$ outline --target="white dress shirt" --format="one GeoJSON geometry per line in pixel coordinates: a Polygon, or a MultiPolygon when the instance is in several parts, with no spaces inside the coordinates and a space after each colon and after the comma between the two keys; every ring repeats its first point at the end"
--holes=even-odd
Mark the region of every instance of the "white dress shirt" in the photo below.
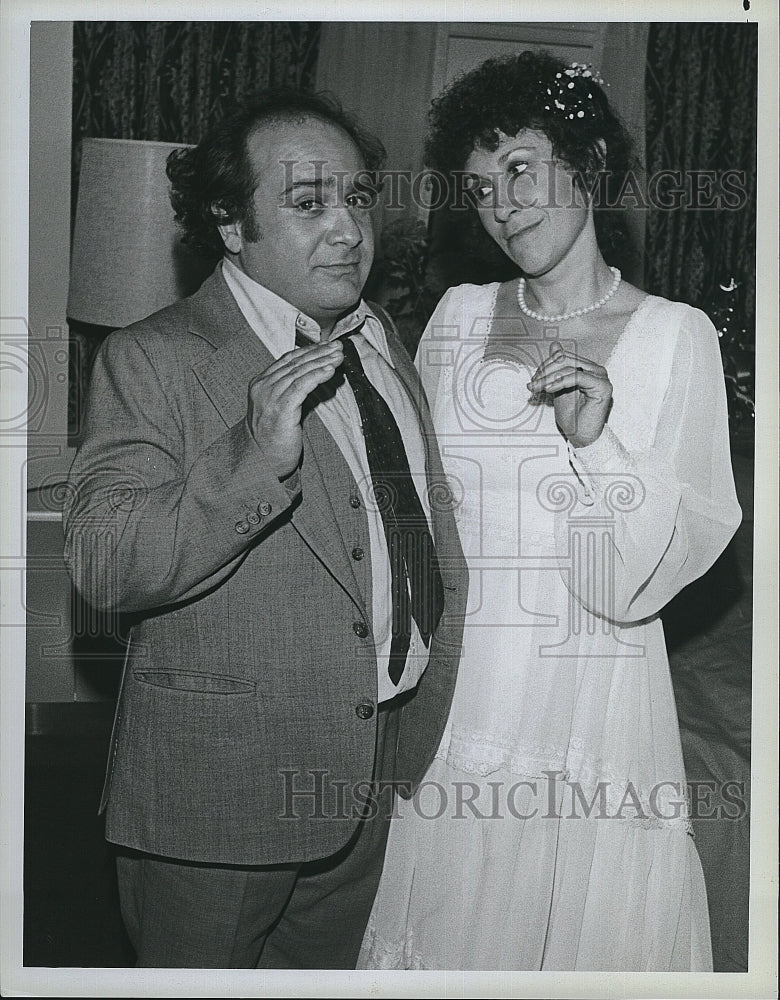
{"type": "MultiPolygon", "coordinates": [[[[338,446],[349,466],[361,495],[368,522],[372,586],[371,602],[373,637],[377,656],[378,701],[382,702],[416,686],[428,662],[428,651],[413,620],[410,647],[404,671],[397,686],[390,680],[388,670],[391,642],[392,609],[390,568],[382,519],[371,494],[371,479],[359,411],[352,391],[345,378],[332,397],[315,404],[314,410],[338,446]]],[[[425,469],[425,451],[416,412],[408,393],[395,372],[382,323],[362,300],[353,312],[337,323],[330,340],[352,333],[366,375],[390,408],[401,432],[415,486],[430,524],[430,516],[425,469]]],[[[251,278],[226,258],[222,264],[225,280],[247,322],[276,360],[295,348],[296,332],[319,343],[321,331],[318,323],[251,278]]]]}

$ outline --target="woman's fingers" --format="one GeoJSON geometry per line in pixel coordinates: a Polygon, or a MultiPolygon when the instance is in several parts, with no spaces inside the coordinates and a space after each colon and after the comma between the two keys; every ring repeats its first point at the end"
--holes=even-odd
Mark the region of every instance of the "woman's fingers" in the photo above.
{"type": "Polygon", "coordinates": [[[605,368],[593,363],[566,356],[561,356],[540,367],[528,383],[528,389],[534,392],[554,391],[561,387],[561,378],[575,376],[579,379],[576,383],[582,390],[609,382],[605,368]]]}
{"type": "Polygon", "coordinates": [[[611,391],[611,384],[606,376],[571,365],[565,365],[541,376],[536,376],[528,383],[528,387],[531,392],[552,394],[567,389],[577,388],[587,395],[596,395],[600,396],[606,391],[611,391]]]}
{"type": "Polygon", "coordinates": [[[541,363],[532,377],[532,381],[549,376],[570,367],[590,372],[601,377],[606,377],[607,373],[604,367],[586,358],[580,357],[576,353],[560,349],[553,353],[541,363]]]}

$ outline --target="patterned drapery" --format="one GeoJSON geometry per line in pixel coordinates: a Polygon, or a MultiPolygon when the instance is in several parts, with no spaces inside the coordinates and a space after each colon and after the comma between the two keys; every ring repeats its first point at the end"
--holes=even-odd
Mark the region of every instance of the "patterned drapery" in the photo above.
{"type": "Polygon", "coordinates": [[[708,311],[719,295],[718,284],[733,277],[740,283],[735,302],[748,329],[754,327],[756,248],[757,26],[753,24],[691,23],[655,23],[650,26],[646,72],[647,174],[649,179],[663,170],[683,171],[683,198],[709,202],[708,194],[715,194],[716,205],[710,208],[652,209],[648,214],[646,240],[646,283],[647,291],[684,301],[708,311]],[[722,196],[722,182],[744,189],[744,196],[722,196]],[[708,185],[713,173],[717,179],[713,188],[708,185]],[[703,194],[693,194],[695,184],[703,194]]]}
{"type": "MultiPolygon", "coordinates": [[[[160,22],[82,21],[73,23],[72,213],[77,203],[81,140],[86,137],[197,143],[208,127],[226,114],[236,102],[267,86],[314,87],[321,26],[319,22],[160,22]]],[[[91,362],[107,330],[70,321],[68,423],[70,444],[79,444],[91,362]]]]}
{"type": "Polygon", "coordinates": [[[121,138],[197,143],[208,126],[227,112],[234,103],[267,86],[284,85],[310,87],[314,84],[321,23],[315,22],[254,21],[250,22],[125,22],[83,21],[74,23],[73,121],[74,183],[78,175],[78,151],[83,137],[121,138]]]}

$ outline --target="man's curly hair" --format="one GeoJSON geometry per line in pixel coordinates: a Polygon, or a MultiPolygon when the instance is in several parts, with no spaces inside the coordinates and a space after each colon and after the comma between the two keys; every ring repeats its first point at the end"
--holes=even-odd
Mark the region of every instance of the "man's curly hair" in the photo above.
{"type": "Polygon", "coordinates": [[[543,51],[523,51],[517,55],[490,59],[456,80],[442,95],[433,101],[429,116],[430,131],[426,144],[426,162],[431,168],[450,175],[464,170],[465,163],[473,149],[479,147],[493,151],[499,146],[499,132],[511,137],[526,129],[543,132],[551,142],[553,156],[574,173],[576,182],[588,192],[597,184],[598,197],[594,203],[594,218],[599,245],[606,256],[627,249],[621,212],[597,206],[614,204],[629,171],[636,166],[629,134],[611,107],[602,87],[591,77],[565,75],[570,65],[543,51]],[[587,110],[578,118],[576,108],[587,110]],[[602,157],[600,142],[607,148],[602,157]]]}
{"type": "Polygon", "coordinates": [[[308,119],[320,120],[342,129],[355,144],[369,173],[379,172],[387,155],[381,142],[362,127],[352,115],[345,111],[334,95],[286,88],[273,88],[261,92],[211,128],[197,146],[172,151],[167,161],[167,174],[171,183],[170,196],[176,219],[184,230],[182,240],[195,250],[207,256],[217,257],[223,255],[224,247],[218,227],[235,221],[244,224],[247,238],[253,240],[259,238],[254,217],[252,198],[257,184],[247,148],[249,137],[262,125],[283,121],[303,122],[308,119]]]}

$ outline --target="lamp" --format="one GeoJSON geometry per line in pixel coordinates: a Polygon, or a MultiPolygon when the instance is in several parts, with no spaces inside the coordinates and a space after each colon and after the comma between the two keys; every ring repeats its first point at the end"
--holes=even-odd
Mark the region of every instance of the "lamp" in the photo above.
{"type": "Polygon", "coordinates": [[[149,141],[91,138],[83,139],[76,219],[72,242],[70,280],[67,313],[69,327],[68,444],[78,446],[83,427],[92,361],[101,343],[109,332],[127,326],[195,291],[215,262],[201,258],[183,244],[170,201],[165,167],[168,154],[182,145],[149,141]]]}
{"type": "Polygon", "coordinates": [[[118,139],[88,138],[83,140],[77,209],[72,245],[70,282],[67,313],[68,319],[117,330],[195,291],[214,263],[204,261],[182,243],[169,198],[165,163],[171,151],[183,146],[169,143],[118,139]]]}

